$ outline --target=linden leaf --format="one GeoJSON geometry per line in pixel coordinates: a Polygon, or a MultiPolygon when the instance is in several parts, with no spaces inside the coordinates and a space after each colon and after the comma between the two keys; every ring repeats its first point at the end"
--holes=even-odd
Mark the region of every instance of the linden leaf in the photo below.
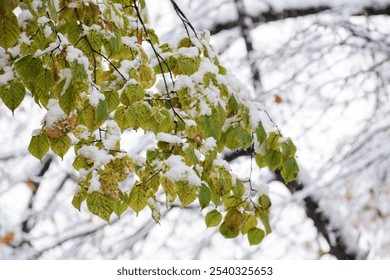
{"type": "Polygon", "coordinates": [[[72,144],[71,138],[67,135],[64,135],[64,136],[57,138],[51,138],[50,141],[52,151],[56,154],[62,158],[67,152],[70,148],[72,144]]]}
{"type": "Polygon", "coordinates": [[[147,199],[146,192],[143,185],[134,185],[132,189],[131,190],[129,197],[129,206],[138,214],[142,209],[146,207],[147,203],[147,199]]]}
{"type": "Polygon", "coordinates": [[[265,235],[264,231],[258,228],[253,228],[248,231],[248,240],[250,245],[256,245],[260,244],[263,239],[265,235]]]}
{"type": "Polygon", "coordinates": [[[14,80],[13,80],[6,86],[0,87],[0,96],[6,106],[13,112],[20,105],[23,100],[25,96],[26,91],[25,88],[21,82],[14,80]]]}
{"type": "Polygon", "coordinates": [[[117,201],[113,198],[109,196],[102,194],[98,192],[93,192],[89,194],[88,194],[86,198],[87,206],[89,211],[93,214],[98,216],[109,223],[111,215],[113,212],[113,210],[117,201]]]}
{"type": "Polygon", "coordinates": [[[204,184],[202,184],[199,190],[199,192],[198,199],[202,210],[209,205],[211,200],[210,189],[204,184]]]}
{"type": "Polygon", "coordinates": [[[219,228],[219,232],[226,238],[234,238],[238,236],[239,234],[239,230],[232,229],[225,223],[227,222],[223,222],[219,228]]]}
{"type": "Polygon", "coordinates": [[[0,46],[2,47],[6,50],[16,44],[20,35],[20,31],[16,15],[11,10],[14,5],[13,3],[11,7],[11,5],[3,3],[0,6],[0,14],[1,12],[0,21],[0,46]]]}
{"type": "Polygon", "coordinates": [[[41,132],[39,135],[32,136],[28,149],[28,150],[32,155],[40,160],[42,160],[43,156],[48,152],[50,146],[49,141],[49,140],[46,134],[41,132]]]}
{"type": "Polygon", "coordinates": [[[205,222],[207,227],[215,227],[219,225],[222,219],[222,214],[216,210],[214,209],[207,213],[205,217],[205,222]]]}
{"type": "Polygon", "coordinates": [[[34,82],[42,71],[44,71],[42,60],[31,55],[28,55],[21,58],[15,62],[15,68],[18,74],[19,74],[23,81],[28,82],[34,82]]]}

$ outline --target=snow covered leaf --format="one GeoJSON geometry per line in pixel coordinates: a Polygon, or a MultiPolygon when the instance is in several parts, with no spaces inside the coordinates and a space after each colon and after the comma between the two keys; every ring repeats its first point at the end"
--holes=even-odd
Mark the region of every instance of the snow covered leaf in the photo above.
{"type": "Polygon", "coordinates": [[[42,160],[43,156],[47,153],[50,147],[49,140],[49,139],[46,134],[41,131],[38,135],[36,135],[32,136],[28,149],[29,151],[32,155],[40,160],[42,160]]]}
{"type": "Polygon", "coordinates": [[[23,100],[25,96],[25,88],[22,83],[15,80],[12,80],[8,85],[4,86],[0,86],[0,97],[3,101],[6,106],[13,112],[20,105],[23,100]]]}
{"type": "MultiPolygon", "coordinates": [[[[17,19],[15,15],[16,14],[10,13],[7,15],[5,15],[6,11],[4,10],[2,15],[0,17],[0,46],[4,48],[5,49],[7,49],[13,46],[17,42],[20,35],[20,31],[17,19]]],[[[7,7],[8,3],[4,5],[6,6],[1,5],[1,9],[3,9],[7,7]]]]}
{"type": "Polygon", "coordinates": [[[86,198],[87,206],[89,211],[95,215],[99,216],[99,217],[108,222],[110,221],[111,214],[113,213],[117,200],[109,196],[102,194],[98,192],[93,192],[89,194],[88,194],[86,198]]]}
{"type": "Polygon", "coordinates": [[[264,231],[258,228],[253,228],[248,231],[248,240],[250,245],[256,245],[260,244],[263,239],[265,235],[264,231]]]}
{"type": "Polygon", "coordinates": [[[215,227],[219,225],[222,219],[222,214],[216,210],[214,209],[207,213],[205,217],[205,222],[207,227],[215,227]]]}
{"type": "Polygon", "coordinates": [[[67,135],[64,135],[64,136],[57,138],[51,138],[50,141],[50,145],[53,152],[62,158],[67,152],[70,148],[72,144],[71,138],[67,135]]]}
{"type": "Polygon", "coordinates": [[[129,206],[138,214],[142,209],[146,207],[147,203],[147,198],[145,188],[142,184],[138,185],[137,184],[132,187],[129,197],[129,206]]]}

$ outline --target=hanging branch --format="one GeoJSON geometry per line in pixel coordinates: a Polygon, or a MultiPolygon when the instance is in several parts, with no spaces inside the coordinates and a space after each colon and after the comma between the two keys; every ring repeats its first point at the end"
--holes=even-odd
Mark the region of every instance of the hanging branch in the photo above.
{"type": "Polygon", "coordinates": [[[175,116],[177,116],[184,124],[185,122],[182,117],[178,114],[173,105],[171,100],[171,96],[168,85],[164,73],[163,65],[162,64],[166,65],[170,74],[173,85],[174,85],[174,81],[172,75],[172,73],[167,63],[161,56],[157,51],[150,39],[148,31],[143,20],[136,2],[136,0],[133,0],[134,8],[136,12],[138,19],[140,22],[143,28],[145,35],[147,43],[148,42],[156,56],[162,75],[163,80],[167,95],[169,99],[169,103],[172,110],[175,116]]]}
{"type": "Polygon", "coordinates": [[[191,37],[188,29],[187,26],[192,30],[196,38],[198,39],[197,34],[194,28],[188,19],[179,7],[174,0],[170,0],[171,3],[176,13],[181,20],[183,24],[185,29],[188,36],[189,37],[191,37]]]}

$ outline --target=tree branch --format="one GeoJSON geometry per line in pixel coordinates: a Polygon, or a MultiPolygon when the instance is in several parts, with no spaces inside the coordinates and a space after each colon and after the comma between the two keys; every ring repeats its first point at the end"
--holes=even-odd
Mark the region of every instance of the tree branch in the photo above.
{"type": "MultiPolygon", "coordinates": [[[[331,6],[317,6],[315,7],[311,7],[295,9],[287,9],[279,11],[275,11],[271,6],[268,11],[259,13],[258,15],[254,16],[247,15],[247,19],[248,17],[254,25],[282,20],[290,18],[294,18],[319,14],[325,11],[329,11],[333,9],[331,6]]],[[[361,10],[356,12],[351,15],[353,16],[365,16],[386,15],[390,15],[390,4],[385,6],[364,6],[361,10]]],[[[238,27],[237,20],[234,20],[221,23],[217,23],[213,26],[209,28],[211,33],[212,34],[216,34],[224,30],[228,30],[238,27]]]]}

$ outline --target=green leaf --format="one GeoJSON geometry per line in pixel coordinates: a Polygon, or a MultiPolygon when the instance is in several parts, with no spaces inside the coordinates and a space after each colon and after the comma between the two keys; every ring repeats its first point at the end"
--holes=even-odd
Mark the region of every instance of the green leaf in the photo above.
{"type": "Polygon", "coordinates": [[[86,101],[87,104],[82,112],[83,119],[87,127],[92,131],[96,130],[99,126],[100,126],[107,120],[109,116],[107,104],[105,100],[101,100],[96,107],[92,105],[88,102],[86,101]]]}
{"type": "MultiPolygon", "coordinates": [[[[0,46],[4,48],[6,50],[16,44],[19,38],[20,34],[20,30],[18,24],[17,18],[14,13],[7,11],[4,10],[2,15],[0,17],[0,46]],[[8,15],[6,14],[9,13],[8,15]]],[[[0,6],[1,6],[1,10],[8,7],[8,3],[4,6],[3,2],[0,6]]]]}
{"type": "Polygon", "coordinates": [[[103,124],[109,117],[109,113],[107,103],[105,100],[101,100],[98,104],[96,108],[96,114],[95,119],[96,117],[96,122],[97,126],[99,126],[103,124]]]}
{"type": "Polygon", "coordinates": [[[223,222],[219,228],[219,232],[226,238],[234,238],[238,236],[239,234],[239,230],[232,229],[225,223],[227,222],[223,222]]]}
{"type": "Polygon", "coordinates": [[[74,88],[72,84],[70,84],[63,95],[59,98],[59,102],[60,106],[62,109],[66,114],[70,114],[75,108],[76,110],[76,106],[78,98],[78,94],[74,88]]]}
{"type": "Polygon", "coordinates": [[[269,135],[269,136],[266,140],[267,151],[268,150],[278,150],[280,146],[279,140],[281,136],[281,135],[274,132],[270,132],[269,135]]]}
{"type": "Polygon", "coordinates": [[[233,186],[232,190],[235,196],[240,198],[244,195],[246,190],[244,185],[242,181],[238,179],[236,179],[236,184],[234,185],[233,186]]]}
{"type": "Polygon", "coordinates": [[[129,197],[127,194],[123,194],[122,198],[115,203],[114,206],[113,210],[115,214],[116,214],[118,218],[129,208],[129,197]]]}
{"type": "Polygon", "coordinates": [[[144,185],[134,185],[132,189],[131,190],[129,197],[129,206],[138,214],[142,209],[146,207],[147,203],[147,198],[145,188],[142,186],[144,185]]]}
{"type": "Polygon", "coordinates": [[[58,138],[54,138],[50,139],[51,148],[53,152],[62,158],[67,152],[70,148],[72,144],[71,138],[67,135],[65,135],[63,136],[58,138]]]}
{"type": "Polygon", "coordinates": [[[50,98],[50,93],[52,90],[55,84],[54,77],[52,71],[48,70],[44,70],[37,76],[35,85],[34,92],[37,96],[40,102],[45,106],[47,106],[48,101],[50,98]]]}
{"type": "Polygon", "coordinates": [[[261,168],[268,166],[267,165],[267,161],[266,161],[264,156],[260,154],[255,154],[255,159],[256,163],[260,169],[261,168]]]}
{"type": "Polygon", "coordinates": [[[181,48],[188,48],[193,46],[191,41],[189,37],[184,37],[179,43],[177,47],[178,49],[181,48]]]}
{"type": "Polygon", "coordinates": [[[195,186],[191,186],[188,182],[179,181],[177,185],[177,194],[183,207],[187,206],[188,205],[194,201],[197,197],[196,193],[197,189],[195,186]]]}
{"type": "Polygon", "coordinates": [[[297,163],[296,162],[295,158],[288,158],[283,162],[281,171],[281,175],[287,184],[288,183],[292,181],[295,180],[296,177],[299,171],[299,167],[297,163]]]}
{"type": "Polygon", "coordinates": [[[297,150],[296,146],[294,144],[291,140],[292,139],[288,139],[281,144],[284,157],[287,158],[294,157],[297,150]]]}
{"type": "Polygon", "coordinates": [[[121,103],[126,106],[130,106],[134,103],[143,99],[145,95],[145,91],[141,84],[137,83],[135,84],[127,84],[121,94],[120,99],[121,103]]]}
{"type": "Polygon", "coordinates": [[[250,245],[256,245],[260,244],[263,239],[265,235],[264,231],[258,228],[253,228],[248,231],[248,240],[250,245]]]}
{"type": "Polygon", "coordinates": [[[222,214],[216,210],[214,209],[207,213],[205,217],[205,222],[207,227],[215,227],[219,225],[222,219],[222,214]]]}
{"type": "Polygon", "coordinates": [[[250,146],[252,142],[252,138],[250,134],[240,125],[234,126],[236,127],[230,126],[229,129],[225,132],[226,134],[226,142],[225,144],[227,148],[232,149],[242,148],[246,149],[250,146]]]}
{"type": "Polygon", "coordinates": [[[130,127],[131,123],[131,116],[130,109],[127,107],[123,106],[119,106],[114,115],[114,120],[115,120],[122,131],[130,127]]]}
{"type": "Polygon", "coordinates": [[[268,214],[264,213],[259,213],[259,216],[261,220],[267,234],[270,234],[272,231],[270,224],[269,218],[268,214]]]}
{"type": "Polygon", "coordinates": [[[25,96],[25,88],[21,82],[14,80],[13,80],[6,86],[4,86],[0,87],[0,96],[6,106],[13,112],[20,105],[23,100],[25,96]]]}
{"type": "Polygon", "coordinates": [[[279,169],[282,165],[283,156],[282,155],[279,151],[275,150],[271,150],[269,151],[268,151],[264,158],[267,164],[267,165],[270,169],[270,170],[274,172],[275,170],[279,169]]]}
{"type": "Polygon", "coordinates": [[[181,56],[179,56],[176,61],[176,67],[170,70],[176,75],[189,75],[189,76],[193,74],[198,70],[200,63],[200,58],[198,57],[193,58],[181,56]]]}
{"type": "Polygon", "coordinates": [[[252,215],[250,215],[246,214],[246,216],[245,221],[243,225],[240,229],[241,233],[244,234],[248,233],[249,230],[253,228],[257,227],[258,223],[256,216],[252,215]]]}
{"type": "Polygon", "coordinates": [[[44,133],[42,132],[38,135],[32,136],[28,149],[28,150],[32,155],[40,160],[42,160],[43,156],[48,152],[50,146],[48,136],[44,133]]]}
{"type": "Polygon", "coordinates": [[[31,55],[28,55],[21,58],[15,62],[15,68],[18,74],[19,74],[23,81],[28,82],[33,82],[36,80],[40,73],[44,71],[43,65],[42,61],[38,58],[36,58],[31,55]]]}
{"type": "Polygon", "coordinates": [[[160,183],[165,193],[166,197],[166,203],[167,207],[169,207],[177,197],[177,188],[176,184],[164,176],[160,176],[160,183]]]}
{"type": "Polygon", "coordinates": [[[108,222],[110,221],[110,217],[113,212],[116,203],[116,199],[98,192],[93,192],[89,194],[88,194],[86,198],[88,209],[91,213],[98,216],[107,222],[108,222]]]}
{"type": "Polygon", "coordinates": [[[224,219],[224,221],[229,228],[234,231],[238,231],[240,229],[243,224],[243,223],[245,220],[244,214],[235,208],[231,208],[227,213],[224,219]]]}
{"type": "Polygon", "coordinates": [[[209,205],[211,200],[210,189],[204,184],[202,184],[199,191],[198,199],[202,210],[209,205]]]}
{"type": "Polygon", "coordinates": [[[72,200],[72,204],[76,209],[80,211],[80,209],[82,202],[86,199],[87,195],[87,193],[85,189],[82,189],[74,196],[72,200]]]}
{"type": "Polygon", "coordinates": [[[147,123],[141,124],[140,125],[144,130],[149,129],[155,133],[156,134],[159,132],[164,132],[168,133],[172,131],[172,127],[174,123],[168,110],[164,108],[158,110],[154,110],[151,117],[149,118],[147,123]]]}
{"type": "Polygon", "coordinates": [[[269,197],[270,196],[265,195],[261,195],[258,199],[259,206],[260,206],[262,210],[268,210],[271,206],[271,201],[269,197]]]}
{"type": "Polygon", "coordinates": [[[261,143],[265,141],[267,137],[267,134],[261,122],[259,122],[258,126],[255,132],[257,137],[258,142],[261,143]]]}
{"type": "Polygon", "coordinates": [[[218,122],[215,117],[215,115],[210,115],[212,116],[200,116],[197,122],[200,131],[203,138],[205,139],[209,137],[212,137],[218,141],[220,139],[222,132],[222,128],[218,122]]]}
{"type": "Polygon", "coordinates": [[[139,68],[138,73],[139,78],[142,85],[145,89],[151,88],[155,83],[156,82],[156,78],[153,72],[152,68],[145,64],[141,64],[139,68]]]}
{"type": "Polygon", "coordinates": [[[228,116],[232,116],[237,112],[239,108],[238,103],[236,99],[232,94],[229,98],[227,106],[227,112],[228,116]]]}
{"type": "Polygon", "coordinates": [[[119,105],[120,101],[119,100],[119,95],[118,91],[106,91],[104,92],[105,98],[106,103],[107,101],[108,111],[110,113],[117,109],[119,105]]]}

